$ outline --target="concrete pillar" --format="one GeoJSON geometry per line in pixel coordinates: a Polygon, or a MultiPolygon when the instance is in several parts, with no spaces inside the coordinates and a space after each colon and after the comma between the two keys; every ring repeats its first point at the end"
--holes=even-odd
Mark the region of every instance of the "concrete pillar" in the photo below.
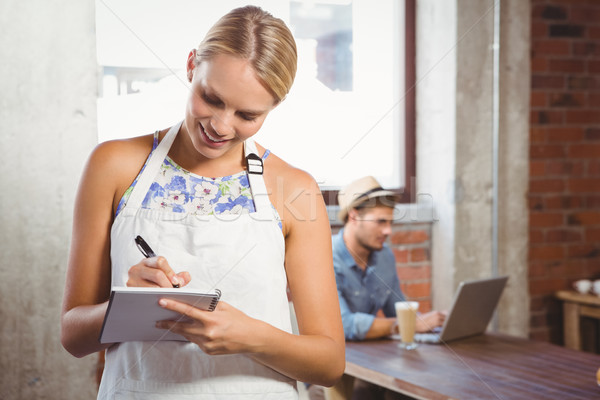
{"type": "Polygon", "coordinates": [[[0,205],[1,209],[0,232],[0,290],[2,298],[0,305],[0,399],[78,399],[95,397],[95,356],[76,360],[61,347],[59,333],[60,313],[71,228],[74,196],[84,162],[96,141],[96,97],[95,6],[93,0],[70,1],[66,0],[5,0],[0,3],[0,119],[2,164],[0,205]]]}
{"type": "Polygon", "coordinates": [[[492,150],[493,48],[493,1],[467,0],[457,0],[456,52],[457,63],[456,94],[456,149],[455,194],[454,198],[456,216],[454,238],[456,271],[454,285],[463,280],[489,277],[491,273],[492,191],[492,150]]]}
{"type": "MultiPolygon", "coordinates": [[[[443,1],[421,0],[417,4],[417,192],[432,194],[438,221],[433,225],[433,249],[432,254],[434,307],[438,309],[448,308],[459,281],[492,276],[492,232],[493,142],[492,138],[494,1],[466,0],[443,1]]],[[[510,282],[499,309],[499,327],[506,332],[526,337],[528,328],[526,271],[527,209],[525,198],[527,187],[527,140],[529,71],[528,57],[529,3],[516,0],[503,0],[501,24],[500,122],[499,251],[499,272],[510,275],[510,282]]]]}
{"type": "Polygon", "coordinates": [[[510,275],[509,284],[499,306],[498,328],[502,332],[527,337],[529,332],[530,317],[529,312],[528,249],[529,235],[527,195],[529,182],[529,143],[530,87],[530,2],[518,0],[502,0],[501,8],[500,97],[500,109],[499,206],[499,273],[510,275]]]}

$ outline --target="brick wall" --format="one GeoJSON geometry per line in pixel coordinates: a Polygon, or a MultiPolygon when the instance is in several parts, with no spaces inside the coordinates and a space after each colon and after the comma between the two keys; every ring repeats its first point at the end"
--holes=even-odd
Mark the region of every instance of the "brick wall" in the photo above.
{"type": "MultiPolygon", "coordinates": [[[[404,222],[394,224],[392,229],[392,233],[388,239],[388,244],[394,252],[396,259],[396,267],[400,283],[400,287],[405,296],[410,300],[414,300],[420,303],[419,312],[426,312],[431,311],[432,307],[431,288],[431,261],[430,257],[431,241],[431,222],[404,222]]],[[[340,226],[332,226],[332,232],[336,234],[340,226]]]]}
{"type": "Polygon", "coordinates": [[[532,0],[531,35],[531,104],[529,204],[530,212],[529,284],[531,300],[531,324],[530,337],[562,344],[562,316],[560,304],[553,297],[554,291],[571,288],[573,281],[583,278],[600,278],[600,0],[532,0]]]}
{"type": "Polygon", "coordinates": [[[428,223],[406,223],[395,225],[389,243],[395,254],[397,271],[402,291],[408,299],[419,301],[420,305],[419,312],[426,312],[431,311],[431,270],[430,249],[431,225],[428,223]]]}

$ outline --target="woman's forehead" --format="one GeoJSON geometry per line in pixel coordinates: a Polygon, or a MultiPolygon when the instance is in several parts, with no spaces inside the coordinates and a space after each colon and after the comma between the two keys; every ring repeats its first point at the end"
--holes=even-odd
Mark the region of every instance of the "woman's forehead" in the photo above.
{"type": "Polygon", "coordinates": [[[273,107],[274,99],[270,92],[266,89],[258,78],[250,62],[249,61],[238,57],[227,55],[218,55],[208,60],[202,60],[196,68],[198,76],[194,78],[199,79],[202,86],[212,94],[217,96],[223,101],[237,104],[236,108],[250,108],[256,111],[268,111],[273,107]]]}

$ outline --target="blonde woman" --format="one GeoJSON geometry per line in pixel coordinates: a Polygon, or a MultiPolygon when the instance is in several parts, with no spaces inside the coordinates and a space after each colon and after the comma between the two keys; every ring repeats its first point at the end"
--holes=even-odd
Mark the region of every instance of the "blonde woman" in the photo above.
{"type": "Polygon", "coordinates": [[[62,313],[62,344],[77,358],[106,349],[106,363],[98,398],[241,399],[297,399],[296,380],[330,386],[342,375],[344,367],[344,339],[333,271],[329,222],[319,189],[312,176],[291,166],[252,140],[269,114],[288,94],[296,72],[296,51],[294,39],[283,22],[259,8],[250,6],[233,10],[216,23],[197,49],[190,52],[187,62],[187,74],[191,86],[184,119],[180,124],[147,136],[100,144],[92,153],[82,177],[75,205],[73,234],[62,313]],[[159,321],[156,325],[184,336],[189,342],[171,341],[100,344],[98,340],[112,285],[171,287],[175,285],[206,291],[219,287],[223,295],[215,312],[203,311],[169,299],[160,300],[160,305],[190,317],[192,322],[159,321]],[[135,246],[134,237],[140,233],[160,256],[143,259],[135,246]],[[293,299],[300,335],[292,335],[286,287],[293,299]]]}

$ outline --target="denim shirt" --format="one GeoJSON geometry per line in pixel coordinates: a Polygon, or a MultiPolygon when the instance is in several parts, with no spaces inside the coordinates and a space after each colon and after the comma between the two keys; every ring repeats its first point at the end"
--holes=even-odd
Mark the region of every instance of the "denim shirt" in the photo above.
{"type": "Polygon", "coordinates": [[[365,272],[358,266],[343,241],[343,229],[332,237],[333,251],[333,259],[339,300],[345,336],[347,340],[363,340],[370,328],[375,318],[376,313],[381,309],[386,317],[396,317],[394,303],[405,299],[401,291],[397,275],[394,254],[385,243],[383,249],[372,253],[365,272]]]}

